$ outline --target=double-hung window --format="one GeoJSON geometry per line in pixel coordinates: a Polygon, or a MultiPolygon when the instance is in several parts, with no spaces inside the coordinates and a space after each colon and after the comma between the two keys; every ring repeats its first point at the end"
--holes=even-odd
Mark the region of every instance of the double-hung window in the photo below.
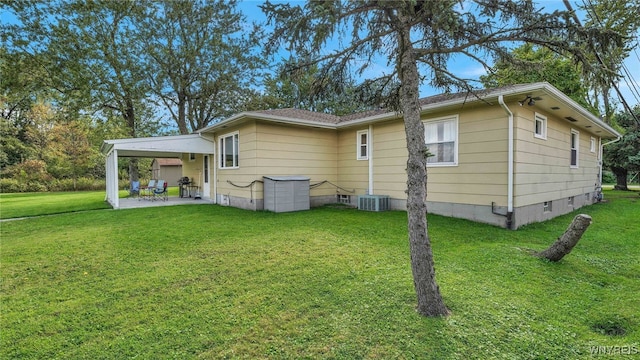
{"type": "Polygon", "coordinates": [[[223,136],[219,137],[219,168],[224,169],[233,168],[237,168],[239,165],[239,136],[238,132],[234,132],[236,133],[227,134],[223,136]]]}
{"type": "Polygon", "coordinates": [[[547,120],[546,116],[536,113],[535,112],[534,119],[534,137],[542,139],[546,139],[547,137],[547,120]]]}
{"type": "Polygon", "coordinates": [[[357,160],[368,160],[369,142],[368,130],[357,131],[357,160]]]}
{"type": "Polygon", "coordinates": [[[570,140],[570,166],[573,168],[577,168],[579,163],[579,132],[575,130],[571,129],[570,140]]]}
{"type": "Polygon", "coordinates": [[[458,159],[458,117],[454,116],[440,119],[429,120],[424,123],[425,133],[425,143],[431,156],[427,158],[427,165],[440,165],[444,166],[449,165],[457,165],[458,159]]]}

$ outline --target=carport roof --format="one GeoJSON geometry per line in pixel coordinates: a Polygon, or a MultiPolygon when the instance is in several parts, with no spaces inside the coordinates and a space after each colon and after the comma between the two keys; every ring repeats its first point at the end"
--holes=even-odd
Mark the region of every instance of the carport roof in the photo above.
{"type": "Polygon", "coordinates": [[[183,153],[200,153],[213,154],[215,149],[214,142],[198,134],[139,138],[134,138],[110,140],[105,140],[101,147],[101,152],[108,155],[111,151],[116,150],[119,157],[152,157],[175,158],[179,157],[183,153]]]}

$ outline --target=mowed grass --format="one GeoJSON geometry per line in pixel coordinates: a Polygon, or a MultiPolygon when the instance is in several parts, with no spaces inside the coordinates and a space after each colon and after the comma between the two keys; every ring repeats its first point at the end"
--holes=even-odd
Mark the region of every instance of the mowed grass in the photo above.
{"type": "MultiPolygon", "coordinates": [[[[14,193],[0,194],[0,219],[7,219],[38,216],[83,211],[106,209],[112,208],[105,200],[105,191],[83,191],[81,192],[54,192],[32,193],[14,193]]],[[[179,192],[178,187],[168,187],[168,196],[178,196],[179,192]]],[[[129,196],[127,191],[121,190],[118,195],[122,198],[129,196]]]]}
{"type": "Polygon", "coordinates": [[[374,213],[328,207],[293,213],[253,212],[211,205],[196,205],[112,211],[108,210],[57,215],[2,223],[0,317],[0,359],[98,358],[189,359],[229,358],[444,359],[545,359],[608,358],[601,353],[640,350],[640,197],[637,193],[605,192],[607,202],[579,209],[593,217],[593,223],[572,253],[556,264],[530,256],[530,251],[546,249],[566,228],[576,213],[513,231],[467,221],[429,215],[429,227],[436,263],[437,279],[451,316],[433,319],[420,317],[414,309],[416,303],[410,267],[405,212],[374,213]]]}
{"type": "Polygon", "coordinates": [[[5,219],[45,215],[110,208],[109,204],[104,201],[105,197],[105,191],[93,191],[89,192],[74,192],[14,193],[0,194],[0,219],[5,219]]]}

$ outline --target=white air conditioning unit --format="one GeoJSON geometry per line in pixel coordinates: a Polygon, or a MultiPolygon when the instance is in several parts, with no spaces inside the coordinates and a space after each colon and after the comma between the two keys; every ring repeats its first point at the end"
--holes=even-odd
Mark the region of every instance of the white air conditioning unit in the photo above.
{"type": "Polygon", "coordinates": [[[358,195],[358,209],[368,211],[384,211],[389,210],[389,195],[358,195]]]}

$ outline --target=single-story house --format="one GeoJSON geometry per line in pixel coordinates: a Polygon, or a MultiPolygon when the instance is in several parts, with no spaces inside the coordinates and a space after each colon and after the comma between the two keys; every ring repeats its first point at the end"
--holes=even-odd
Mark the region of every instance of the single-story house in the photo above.
{"type": "MultiPolygon", "coordinates": [[[[474,94],[463,93],[438,95],[420,99],[427,146],[433,155],[428,161],[428,212],[467,219],[515,229],[527,223],[543,221],[596,201],[601,180],[603,146],[619,138],[619,133],[549,83],[541,82],[484,90],[474,94]]],[[[101,150],[107,155],[107,200],[117,209],[117,180],[112,173],[119,156],[158,156],[179,158],[183,161],[182,174],[194,179],[203,196],[218,204],[253,210],[264,210],[264,179],[293,177],[309,179],[309,201],[311,206],[340,202],[356,205],[363,199],[385,202],[383,208],[406,210],[406,170],[407,152],[403,120],[400,114],[381,109],[341,116],[295,109],[277,109],[240,113],[189,135],[138,139],[106,140],[101,150]]]]}
{"type": "Polygon", "coordinates": [[[178,182],[182,175],[182,160],[178,158],[154,158],[151,165],[151,175],[153,179],[161,179],[165,180],[168,184],[168,186],[178,186],[178,182]]]}

